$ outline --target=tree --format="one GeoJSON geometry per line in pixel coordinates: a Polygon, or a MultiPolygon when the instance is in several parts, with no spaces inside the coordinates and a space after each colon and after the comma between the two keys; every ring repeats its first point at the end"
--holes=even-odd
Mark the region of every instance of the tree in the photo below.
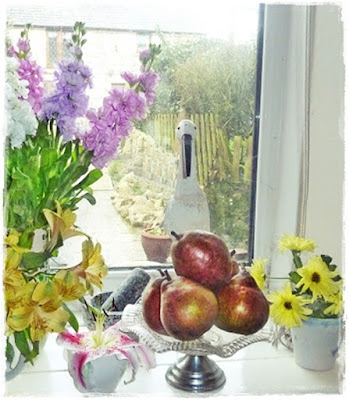
{"type": "Polygon", "coordinates": [[[169,43],[162,36],[162,52],[154,67],[160,77],[156,100],[152,109],[153,113],[177,112],[183,109],[187,114],[212,112],[217,116],[220,127],[226,131],[230,138],[235,134],[245,137],[249,136],[253,129],[254,109],[256,57],[256,46],[249,44],[236,46],[231,42],[227,42],[200,37],[182,42],[169,43]]]}

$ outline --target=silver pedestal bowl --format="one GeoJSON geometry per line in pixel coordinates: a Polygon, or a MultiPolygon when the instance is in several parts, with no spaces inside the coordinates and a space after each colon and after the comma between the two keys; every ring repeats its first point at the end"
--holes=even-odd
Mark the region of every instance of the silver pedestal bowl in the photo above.
{"type": "Polygon", "coordinates": [[[240,350],[251,344],[262,341],[272,342],[272,333],[270,329],[265,328],[252,335],[241,335],[225,332],[214,326],[200,338],[192,341],[182,341],[171,338],[167,336],[157,334],[147,326],[143,318],[141,304],[139,303],[134,305],[127,305],[123,313],[121,321],[122,321],[121,330],[129,334],[135,335],[140,342],[146,345],[156,353],[164,353],[170,351],[175,351],[185,354],[178,361],[168,368],[165,376],[167,381],[172,387],[186,391],[193,392],[207,392],[217,390],[223,387],[226,380],[225,374],[219,366],[207,356],[214,355],[224,358],[230,357],[240,350]]]}

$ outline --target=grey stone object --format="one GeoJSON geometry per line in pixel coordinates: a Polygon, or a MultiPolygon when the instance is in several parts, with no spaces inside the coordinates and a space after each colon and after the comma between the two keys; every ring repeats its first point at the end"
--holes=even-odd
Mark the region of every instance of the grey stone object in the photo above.
{"type": "Polygon", "coordinates": [[[143,291],[148,283],[150,279],[150,275],[146,272],[139,268],[135,268],[125,279],[118,288],[113,291],[110,296],[106,299],[101,308],[107,312],[111,310],[116,311],[123,311],[127,304],[134,304],[141,296],[143,291]]]}

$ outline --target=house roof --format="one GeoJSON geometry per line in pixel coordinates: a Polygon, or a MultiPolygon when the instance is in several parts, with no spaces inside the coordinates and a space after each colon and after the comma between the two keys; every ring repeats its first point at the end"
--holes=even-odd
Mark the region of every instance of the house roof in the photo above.
{"type": "Polygon", "coordinates": [[[69,8],[54,4],[13,6],[9,5],[6,7],[7,17],[10,22],[13,26],[23,26],[28,23],[31,23],[33,27],[42,27],[71,28],[76,21],[84,22],[87,29],[95,29],[143,31],[153,32],[159,29],[164,32],[191,33],[202,33],[203,29],[198,19],[194,20],[184,12],[182,17],[178,19],[178,13],[171,12],[168,7],[149,7],[145,0],[141,7],[136,5],[132,0],[122,2],[114,1],[112,2],[104,1],[89,3],[85,6],[78,5],[73,3],[69,8]]]}

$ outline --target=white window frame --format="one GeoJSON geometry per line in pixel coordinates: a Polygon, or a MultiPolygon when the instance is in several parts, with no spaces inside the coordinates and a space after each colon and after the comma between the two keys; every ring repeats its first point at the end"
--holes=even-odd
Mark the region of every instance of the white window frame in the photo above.
{"type": "Polygon", "coordinates": [[[268,258],[275,274],[281,273],[285,270],[284,261],[279,261],[280,255],[277,249],[277,242],[283,233],[298,234],[303,229],[304,209],[307,193],[306,179],[302,179],[303,174],[307,172],[307,144],[309,131],[308,124],[309,82],[308,76],[309,66],[309,37],[310,13],[309,6],[277,5],[265,5],[265,16],[262,73],[260,123],[258,155],[254,245],[254,257],[268,258]]]}
{"type": "Polygon", "coordinates": [[[286,276],[292,267],[291,255],[281,255],[277,247],[278,240],[285,232],[307,237],[316,240],[318,254],[330,254],[341,269],[344,248],[343,243],[343,223],[344,137],[344,76],[342,24],[340,6],[331,4],[311,5],[293,5],[271,4],[265,6],[264,45],[262,75],[260,124],[257,177],[254,257],[269,258],[269,272],[274,276],[286,276]]]}

